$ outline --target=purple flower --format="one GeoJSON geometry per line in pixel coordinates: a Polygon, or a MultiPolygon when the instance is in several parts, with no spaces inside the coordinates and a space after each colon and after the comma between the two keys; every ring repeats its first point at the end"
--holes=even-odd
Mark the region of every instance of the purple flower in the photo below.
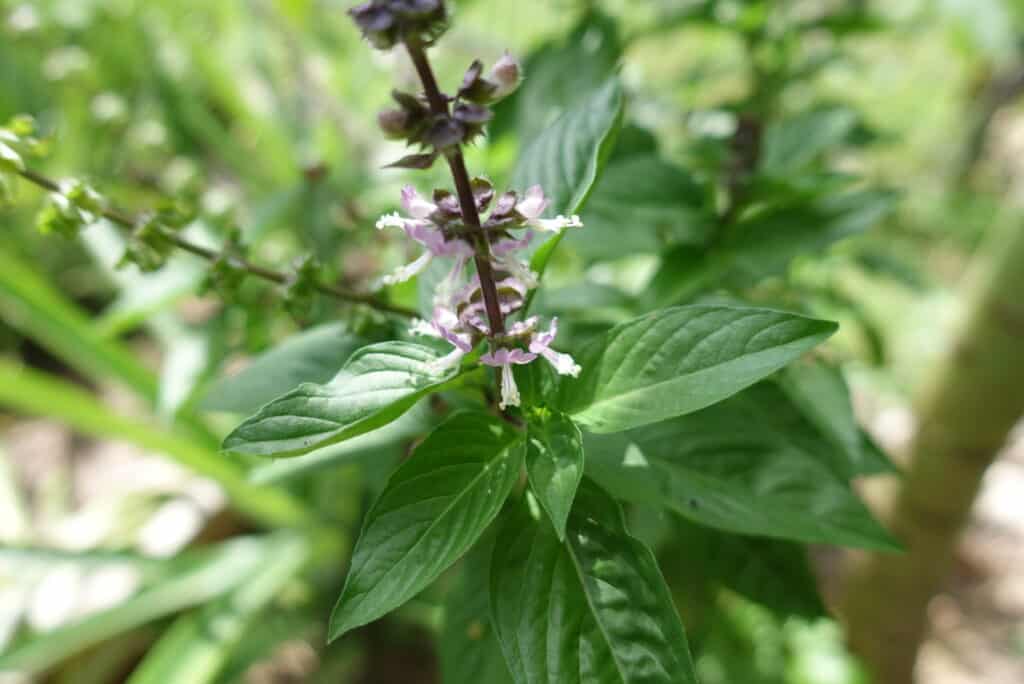
{"type": "Polygon", "coordinates": [[[535,334],[529,345],[529,351],[534,354],[542,356],[553,366],[557,373],[578,378],[581,368],[570,355],[552,350],[550,346],[557,335],[558,326],[557,318],[552,318],[548,331],[535,334]]]}
{"type": "MultiPolygon", "coordinates": [[[[377,223],[378,228],[399,227],[412,239],[425,247],[424,255],[384,279],[385,283],[399,282],[420,273],[435,256],[454,256],[453,268],[435,292],[435,307],[431,321],[416,321],[411,328],[412,333],[443,339],[453,346],[452,352],[434,363],[446,367],[459,363],[482,337],[493,337],[478,273],[462,284],[466,263],[476,254],[472,244],[461,236],[465,230],[457,201],[450,193],[437,191],[432,203],[407,185],[402,191],[402,205],[409,219],[397,214],[384,215],[377,223]]],[[[535,230],[558,233],[562,228],[582,226],[578,217],[547,219],[540,218],[550,204],[540,187],[534,185],[519,200],[514,192],[503,194],[485,227],[491,237],[490,256],[496,279],[495,285],[499,308],[504,317],[520,311],[526,303],[529,291],[537,286],[537,276],[518,255],[532,240],[535,230]],[[519,239],[509,235],[508,228],[527,227],[526,231],[519,239]]],[[[538,331],[538,318],[533,316],[509,324],[505,332],[491,339],[491,350],[480,358],[481,363],[501,369],[501,409],[519,405],[521,400],[512,369],[514,365],[523,365],[542,357],[560,374],[577,377],[582,370],[572,357],[551,348],[558,331],[558,320],[553,318],[547,331],[538,331]]],[[[483,211],[494,193],[489,182],[480,181],[477,194],[479,210],[483,211]]]]}
{"type": "Polygon", "coordinates": [[[432,321],[415,320],[409,331],[415,334],[434,337],[443,339],[453,345],[454,349],[447,355],[436,362],[437,366],[443,368],[449,367],[460,362],[463,356],[471,351],[473,347],[472,335],[463,329],[462,323],[454,312],[442,307],[435,307],[432,321]]]}
{"type": "Polygon", "coordinates": [[[536,359],[536,354],[519,349],[498,348],[483,355],[479,360],[485,365],[501,368],[501,398],[498,406],[503,410],[509,406],[516,406],[520,405],[521,398],[515,381],[512,366],[528,364],[536,359]]]}
{"type": "Polygon", "coordinates": [[[431,218],[438,209],[437,205],[425,199],[410,185],[402,189],[402,204],[406,211],[412,218],[405,218],[397,213],[387,214],[377,221],[376,226],[378,230],[390,227],[401,228],[412,239],[425,247],[426,251],[414,261],[399,268],[393,273],[380,279],[383,284],[390,285],[406,281],[422,272],[435,256],[452,256],[456,258],[450,278],[457,278],[467,261],[475,253],[471,244],[457,237],[447,237],[431,218]]]}

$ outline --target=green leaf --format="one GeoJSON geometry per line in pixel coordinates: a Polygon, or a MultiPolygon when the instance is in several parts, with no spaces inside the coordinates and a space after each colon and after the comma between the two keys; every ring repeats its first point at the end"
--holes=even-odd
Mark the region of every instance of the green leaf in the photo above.
{"type": "Polygon", "coordinates": [[[684,170],[653,155],[641,155],[620,160],[612,159],[597,182],[582,214],[584,229],[569,232],[565,239],[568,245],[586,259],[616,259],[626,255],[660,253],[666,244],[703,244],[714,226],[715,216],[706,208],[704,191],[684,170]]]}
{"type": "Polygon", "coordinates": [[[332,641],[346,632],[378,618],[409,600],[452,565],[480,536],[500,510],[519,475],[523,457],[523,445],[519,434],[503,421],[481,413],[459,413],[438,427],[395,473],[369,512],[354,550],[351,569],[331,619],[329,634],[332,641]]]}
{"type": "Polygon", "coordinates": [[[0,311],[5,322],[32,338],[52,353],[88,377],[100,382],[108,382],[112,379],[123,383],[151,402],[155,400],[157,393],[157,382],[154,375],[134,358],[131,352],[118,343],[104,338],[94,327],[87,314],[72,303],[34,268],[22,261],[6,249],[0,249],[0,311]]]}
{"type": "MultiPolygon", "coordinates": [[[[581,209],[598,177],[611,150],[615,135],[621,125],[624,99],[621,85],[617,79],[612,79],[549,126],[533,140],[520,157],[512,175],[512,186],[522,191],[538,183],[551,200],[550,213],[573,214],[581,209]]],[[[561,233],[539,245],[531,260],[531,267],[541,274],[562,235],[561,233]]]]}
{"type": "Polygon", "coordinates": [[[171,458],[194,471],[218,482],[237,509],[256,519],[275,525],[294,525],[307,521],[307,512],[302,504],[284,491],[259,486],[246,482],[240,466],[201,444],[169,431],[155,423],[123,416],[106,407],[90,394],[71,384],[4,360],[0,358],[0,404],[29,414],[50,417],[84,433],[108,439],[121,439],[171,458]]]}
{"type": "Polygon", "coordinates": [[[458,375],[458,368],[436,365],[442,357],[430,348],[416,344],[395,341],[370,345],[355,352],[341,371],[327,385],[304,384],[266,405],[227,436],[222,447],[231,452],[264,456],[294,456],[346,440],[385,425],[400,416],[424,396],[440,390],[444,384],[458,375]]]}
{"type": "MultiPolygon", "coordinates": [[[[852,413],[835,412],[831,417],[851,424],[850,444],[843,444],[836,432],[841,427],[837,424],[822,425],[810,419],[802,405],[783,389],[783,381],[791,366],[770,380],[758,383],[733,396],[703,410],[673,419],[673,434],[686,433],[688,442],[695,448],[716,447],[735,449],[798,450],[807,458],[819,462],[844,482],[870,470],[864,462],[866,457],[862,454],[860,433],[853,420],[852,413]]],[[[659,424],[632,430],[630,437],[640,445],[651,441],[650,434],[659,435],[659,424]]],[[[826,404],[832,397],[819,393],[822,411],[827,409],[826,404]]],[[[802,362],[793,366],[811,366],[813,362],[802,362]]],[[[846,410],[852,411],[847,403],[846,410]]]]}
{"type": "Polygon", "coordinates": [[[180,558],[167,562],[174,567],[174,572],[117,606],[91,615],[83,619],[34,636],[0,655],[0,671],[14,670],[38,674],[71,656],[129,630],[157,619],[216,598],[248,579],[273,558],[274,537],[266,538],[238,538],[219,545],[214,549],[194,553],[187,559],[180,558]]]}
{"type": "Polygon", "coordinates": [[[651,551],[627,533],[618,504],[592,483],[584,479],[569,519],[565,544],[559,541],[550,526],[531,519],[525,512],[509,516],[499,531],[491,563],[490,595],[492,619],[507,662],[517,684],[685,684],[696,680],[684,632],[670,595],[651,551]]]}
{"type": "Polygon", "coordinates": [[[565,415],[557,413],[541,416],[531,417],[527,426],[527,436],[526,467],[531,488],[549,517],[559,538],[564,540],[566,524],[576,492],[583,475],[584,459],[582,436],[578,427],[565,415]]]}
{"type": "Polygon", "coordinates": [[[794,446],[761,442],[757,436],[747,436],[732,410],[715,415],[717,405],[700,413],[649,426],[628,435],[588,435],[585,441],[587,474],[624,500],[668,508],[697,523],[730,532],[798,541],[888,550],[900,547],[872,516],[844,480],[835,473],[830,465],[794,446]],[[706,432],[701,427],[705,419],[713,427],[706,432]],[[731,413],[733,420],[722,420],[731,413]]]}
{"type": "Polygon", "coordinates": [[[801,256],[819,253],[841,239],[864,232],[891,212],[898,197],[894,192],[885,190],[865,190],[830,194],[810,202],[803,201],[769,209],[742,219],[736,225],[735,243],[720,257],[728,263],[727,283],[736,288],[749,286],[766,277],[784,273],[794,259],[801,256]]]}
{"type": "MultiPolygon", "coordinates": [[[[826,616],[827,612],[817,591],[816,580],[811,570],[806,546],[792,542],[764,537],[751,537],[725,533],[674,517],[675,526],[671,549],[661,556],[671,555],[690,577],[699,573],[703,580],[717,583],[771,610],[781,618],[800,617],[812,619],[826,616]]],[[[667,568],[666,575],[678,581],[667,568]]]]}
{"type": "Polygon", "coordinates": [[[410,440],[426,433],[437,424],[437,417],[426,399],[391,423],[343,442],[324,447],[294,458],[272,460],[258,464],[249,471],[249,481],[260,484],[277,483],[311,476],[321,471],[356,461],[395,462],[407,453],[410,440]]]}
{"type": "Polygon", "coordinates": [[[181,617],[163,634],[128,680],[128,684],[164,684],[170,682],[185,682],[199,684],[216,681],[218,675],[263,609],[304,564],[309,552],[309,542],[295,535],[283,535],[268,542],[264,560],[244,581],[224,596],[194,612],[181,617]]]}
{"type": "Polygon", "coordinates": [[[490,530],[473,548],[462,562],[458,579],[446,597],[444,625],[439,644],[442,679],[445,684],[513,684],[490,621],[488,591],[494,535],[490,530]]]}
{"type": "Polygon", "coordinates": [[[765,130],[763,150],[760,161],[761,170],[766,173],[781,174],[794,171],[843,142],[854,129],[858,122],[856,111],[840,106],[830,106],[803,112],[791,117],[773,122],[765,130]]]}
{"type": "Polygon", "coordinates": [[[367,342],[349,331],[343,323],[331,323],[312,328],[290,337],[281,344],[255,357],[241,372],[219,379],[206,394],[201,405],[205,410],[244,413],[254,412],[286,391],[305,383],[325,383],[335,376],[355,350],[367,342]]]}
{"type": "Polygon", "coordinates": [[[810,360],[786,367],[777,378],[777,383],[788,398],[817,430],[842,456],[844,475],[849,478],[866,475],[898,472],[892,462],[866,438],[855,417],[848,387],[839,368],[818,360],[810,360]]]}
{"type": "Polygon", "coordinates": [[[703,292],[722,287],[736,291],[755,286],[766,278],[785,274],[795,259],[819,254],[841,239],[864,232],[892,211],[898,195],[885,189],[836,193],[810,199],[805,198],[752,213],[737,221],[730,242],[708,251],[681,244],[662,255],[660,268],[651,281],[646,297],[649,306],[664,306],[691,300],[703,292]]]}
{"type": "Polygon", "coordinates": [[[559,395],[561,409],[590,431],[603,433],[625,430],[699,410],[737,392],[778,370],[833,334],[837,324],[772,310],[719,306],[689,306],[656,311],[615,327],[587,345],[577,359],[583,369],[578,379],[562,379],[559,395]]]}

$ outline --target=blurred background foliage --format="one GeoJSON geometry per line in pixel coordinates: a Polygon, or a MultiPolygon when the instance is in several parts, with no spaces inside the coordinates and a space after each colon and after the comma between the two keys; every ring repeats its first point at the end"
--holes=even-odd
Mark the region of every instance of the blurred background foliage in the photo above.
{"type": "MultiPolygon", "coordinates": [[[[458,1],[455,27],[435,54],[440,77],[453,84],[473,58],[493,62],[506,49],[525,57],[526,81],[517,95],[501,105],[487,138],[469,152],[469,167],[504,184],[520,149],[564,109],[581,102],[618,67],[630,93],[625,127],[583,214],[587,229],[568,237],[553,263],[540,308],[571,317],[570,335],[582,335],[648,307],[704,298],[738,298],[838,318],[844,327],[828,349],[857,390],[881,404],[903,404],[945,340],[964,266],[991,225],[1015,217],[1024,187],[1024,120],[1015,104],[1024,88],[1024,5],[1016,0],[792,1],[568,0],[458,1]],[[754,155],[744,150],[745,130],[757,141],[754,155]]],[[[112,225],[96,223],[72,241],[34,229],[42,194],[28,182],[10,182],[0,214],[0,353],[46,375],[25,375],[0,364],[4,402],[73,427],[75,432],[5,416],[0,453],[0,640],[21,670],[49,671],[58,682],[113,682],[150,651],[131,681],[432,681],[436,658],[421,635],[439,629],[443,586],[353,640],[322,648],[324,625],[355,525],[382,477],[431,417],[416,411],[378,443],[361,443],[310,466],[235,464],[194,469],[219,481],[236,502],[258,500],[247,519],[225,513],[220,488],[145,453],[171,453],[187,466],[208,462],[219,432],[284,387],[290,368],[271,359],[241,384],[223,379],[246,361],[300,330],[333,321],[361,340],[384,335],[391,325],[376,314],[322,299],[294,315],[277,287],[253,281],[224,293],[200,294],[208,268],[192,256],[176,255],[155,274],[116,266],[126,243],[112,225]],[[252,535],[260,523],[291,525],[311,510],[330,533],[252,535]]],[[[405,259],[400,242],[372,229],[376,216],[392,210],[409,173],[381,167],[402,155],[401,145],[383,141],[374,123],[393,86],[414,90],[415,78],[401,57],[368,50],[346,16],[344,0],[6,0],[0,3],[0,122],[26,112],[39,124],[36,170],[86,179],[120,206],[138,212],[174,197],[198,212],[185,233],[215,249],[237,228],[254,261],[283,268],[309,252],[317,255],[329,280],[359,290],[405,259]]],[[[680,560],[684,543],[719,544],[638,511],[635,528],[658,545],[671,584],[679,586],[704,683],[852,684],[866,681],[816,597],[797,584],[772,592],[737,568],[714,578],[680,560]],[[801,605],[780,608],[769,599],[781,593],[801,605]]],[[[304,338],[325,369],[348,352],[304,338]]],[[[399,304],[418,306],[415,284],[389,293],[399,304]]]]}

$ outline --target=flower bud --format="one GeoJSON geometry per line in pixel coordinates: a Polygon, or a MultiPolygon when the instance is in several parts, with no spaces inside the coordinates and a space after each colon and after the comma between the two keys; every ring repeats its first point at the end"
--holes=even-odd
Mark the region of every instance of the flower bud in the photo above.
{"type": "Polygon", "coordinates": [[[466,127],[457,120],[446,115],[441,115],[436,117],[430,126],[423,133],[422,141],[439,151],[456,146],[464,142],[466,138],[466,127]]]}
{"type": "Polygon", "coordinates": [[[419,42],[426,45],[432,44],[445,30],[447,21],[447,13],[443,0],[370,0],[354,7],[348,12],[363,34],[376,48],[384,50],[389,49],[399,42],[413,37],[419,42]]]}
{"type": "Polygon", "coordinates": [[[480,60],[475,60],[465,72],[462,84],[458,92],[459,97],[474,103],[485,104],[494,100],[494,96],[498,86],[482,76],[483,66],[480,60]]]}
{"type": "Polygon", "coordinates": [[[507,52],[494,64],[487,78],[498,87],[492,96],[496,99],[501,99],[513,93],[519,86],[522,76],[522,68],[518,59],[507,52]]]}
{"type": "Polygon", "coordinates": [[[378,123],[385,136],[391,139],[405,139],[409,134],[409,114],[402,110],[390,109],[382,111],[378,114],[378,123]]]}

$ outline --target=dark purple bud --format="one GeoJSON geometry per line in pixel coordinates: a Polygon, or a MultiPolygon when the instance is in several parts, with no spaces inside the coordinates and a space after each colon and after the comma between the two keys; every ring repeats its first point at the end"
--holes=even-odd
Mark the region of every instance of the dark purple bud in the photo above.
{"type": "Polygon", "coordinates": [[[449,191],[440,189],[436,189],[433,194],[433,201],[438,208],[439,222],[446,223],[457,218],[461,218],[461,209],[457,197],[449,191]]]}
{"type": "Polygon", "coordinates": [[[493,185],[487,179],[480,177],[476,177],[471,180],[471,187],[477,208],[478,212],[485,212],[495,194],[493,185]]]}
{"type": "Polygon", "coordinates": [[[426,114],[429,110],[426,104],[422,99],[415,95],[401,91],[393,90],[391,94],[393,99],[398,103],[402,110],[407,112],[411,115],[426,114]]]}
{"type": "Polygon", "coordinates": [[[494,208],[486,222],[484,227],[492,229],[512,227],[519,224],[521,221],[520,217],[515,213],[515,208],[518,201],[518,194],[513,191],[509,191],[500,195],[497,200],[494,208]]]}
{"type": "Polygon", "coordinates": [[[383,110],[378,115],[378,123],[386,137],[393,139],[400,139],[408,137],[410,133],[410,117],[409,113],[403,110],[383,110]]]}
{"type": "Polygon", "coordinates": [[[349,10],[350,15],[365,37],[376,47],[380,49],[387,49],[393,46],[399,37],[396,22],[396,16],[386,2],[374,1],[366,2],[349,10]]]}
{"type": "Polygon", "coordinates": [[[443,2],[440,0],[392,0],[392,6],[395,11],[406,17],[419,19],[431,17],[439,12],[444,13],[443,2]]]}
{"type": "Polygon", "coordinates": [[[428,144],[437,150],[441,150],[459,145],[466,139],[466,127],[460,122],[450,117],[442,115],[436,117],[424,133],[421,141],[428,144]]]}
{"type": "Polygon", "coordinates": [[[495,84],[482,77],[483,65],[479,60],[475,60],[466,71],[458,95],[462,99],[482,104],[489,102],[493,99],[493,95],[497,88],[495,84]]]}
{"type": "Polygon", "coordinates": [[[377,48],[388,49],[403,39],[414,39],[426,45],[432,44],[446,29],[447,14],[443,0],[370,0],[350,9],[349,13],[366,38],[377,48]]]}
{"type": "Polygon", "coordinates": [[[460,103],[454,108],[453,117],[457,120],[471,126],[479,126],[488,122],[493,118],[493,113],[488,107],[473,103],[460,103]]]}

